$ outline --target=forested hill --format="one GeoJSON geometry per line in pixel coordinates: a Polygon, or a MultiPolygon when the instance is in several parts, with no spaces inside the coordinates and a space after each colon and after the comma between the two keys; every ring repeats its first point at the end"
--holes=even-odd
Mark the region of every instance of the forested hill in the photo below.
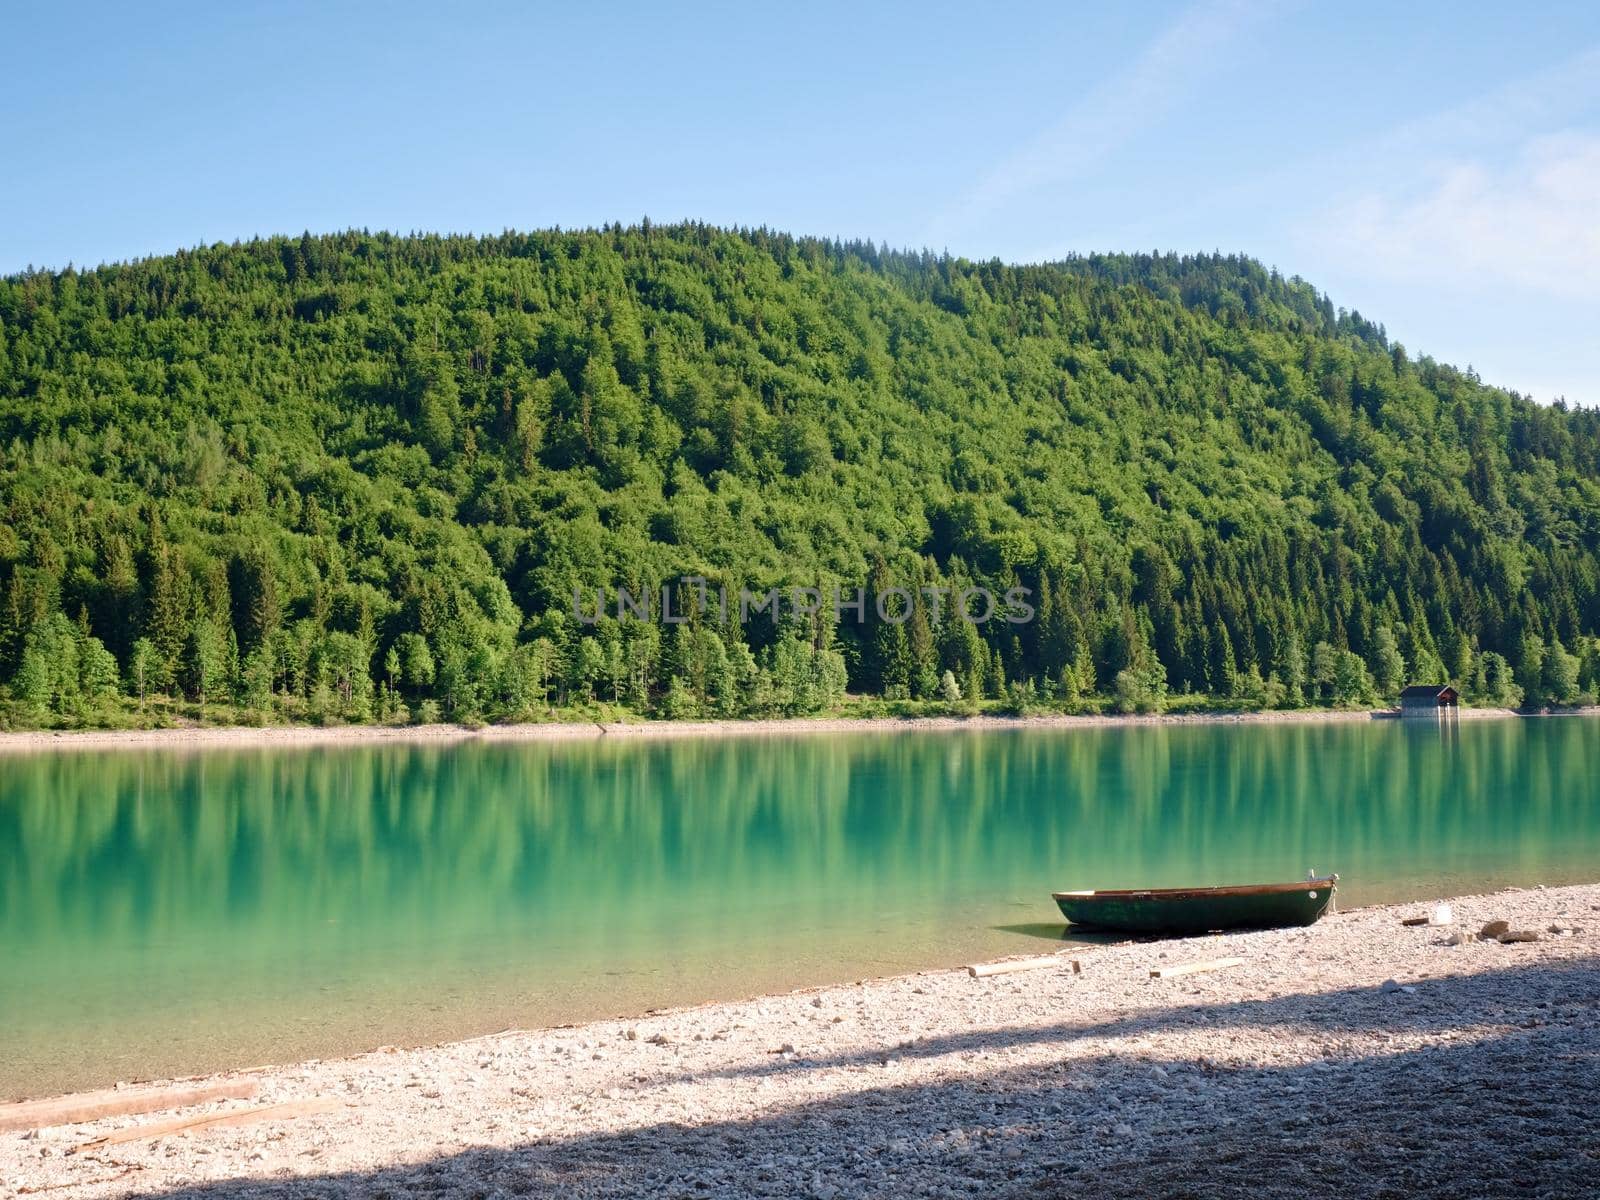
{"type": "Polygon", "coordinates": [[[756,232],[650,226],[477,238],[347,234],[222,245],[95,271],[27,274],[0,281],[0,669],[9,722],[84,722],[185,703],[271,717],[504,719],[593,701],[664,715],[802,712],[830,705],[842,690],[967,703],[1159,706],[1165,693],[1211,693],[1244,703],[1372,702],[1409,679],[1455,679],[1480,700],[1573,700],[1600,672],[1600,413],[1537,405],[1388,343],[1382,329],[1246,258],[1110,256],[1021,268],[756,232]],[[687,574],[739,588],[1029,587],[1035,619],[972,625],[922,604],[905,624],[829,620],[698,617],[689,625],[573,620],[574,588],[647,592],[687,574]]]}

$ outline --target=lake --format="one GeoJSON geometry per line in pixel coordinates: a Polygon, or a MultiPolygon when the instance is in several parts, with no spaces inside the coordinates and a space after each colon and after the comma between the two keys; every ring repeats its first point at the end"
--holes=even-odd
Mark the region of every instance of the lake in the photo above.
{"type": "Polygon", "coordinates": [[[0,1099],[555,1023],[1045,949],[1062,931],[1051,889],[1254,881],[1339,871],[1342,906],[1600,878],[1600,720],[1545,719],[911,732],[196,750],[77,751],[0,756],[0,1099]]]}

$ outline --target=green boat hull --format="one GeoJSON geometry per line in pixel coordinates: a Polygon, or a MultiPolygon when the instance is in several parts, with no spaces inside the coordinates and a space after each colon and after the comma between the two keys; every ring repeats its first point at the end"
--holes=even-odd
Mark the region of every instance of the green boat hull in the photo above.
{"type": "Polygon", "coordinates": [[[1193,934],[1232,929],[1307,926],[1319,919],[1331,905],[1337,876],[1300,883],[1211,888],[1130,890],[1054,893],[1061,914],[1071,923],[1097,929],[1147,933],[1193,934]]]}

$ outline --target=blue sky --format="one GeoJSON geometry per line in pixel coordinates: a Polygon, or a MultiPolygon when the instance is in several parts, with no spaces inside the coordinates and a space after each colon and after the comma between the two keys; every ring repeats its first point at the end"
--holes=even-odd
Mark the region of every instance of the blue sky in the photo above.
{"type": "Polygon", "coordinates": [[[0,23],[0,104],[6,135],[0,206],[0,271],[121,259],[258,234],[353,227],[470,231],[690,217],[1024,261],[1104,248],[1245,251],[1383,322],[1403,344],[1543,399],[1600,402],[1600,5],[1569,3],[1327,4],[1208,0],[1185,4],[619,4],[80,4],[13,6],[0,23]]]}

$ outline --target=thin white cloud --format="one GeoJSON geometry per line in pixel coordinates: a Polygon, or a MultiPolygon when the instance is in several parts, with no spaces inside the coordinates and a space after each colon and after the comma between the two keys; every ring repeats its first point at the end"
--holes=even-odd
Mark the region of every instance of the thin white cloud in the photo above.
{"type": "Polygon", "coordinates": [[[1570,133],[1530,139],[1508,161],[1456,158],[1435,166],[1420,183],[1399,189],[1377,186],[1344,198],[1314,220],[1309,227],[1333,252],[1355,258],[1359,270],[1387,279],[1490,289],[1509,286],[1552,297],[1588,301],[1600,300],[1600,136],[1570,133]]]}
{"type": "Polygon", "coordinates": [[[1057,186],[1085,172],[1179,105],[1201,80],[1222,67],[1225,48],[1276,5],[1261,0],[1206,0],[1189,8],[1125,69],[1088,92],[1052,127],[996,165],[952,205],[933,217],[923,242],[937,247],[953,236],[969,232],[1013,201],[1047,186],[1057,186]]]}
{"type": "Polygon", "coordinates": [[[1568,124],[1576,113],[1593,110],[1600,101],[1600,46],[1591,46],[1552,66],[1511,80],[1466,103],[1404,123],[1380,139],[1359,149],[1362,154],[1413,154],[1444,146],[1459,146],[1524,138],[1529,130],[1558,127],[1568,124]]]}
{"type": "MultiPolygon", "coordinates": [[[[1268,169],[1184,196],[1182,213],[1168,214],[1201,231],[1230,227],[1239,212],[1253,213],[1259,236],[1257,242],[1221,247],[1261,255],[1272,245],[1291,252],[1276,264],[1292,272],[1305,272],[1321,264],[1326,237],[1322,223],[1330,209],[1354,202],[1369,182],[1378,181],[1392,194],[1422,187],[1452,165],[1514,150],[1540,133],[1589,125],[1600,111],[1600,46],[1592,46],[1555,65],[1509,80],[1465,103],[1408,120],[1395,127],[1308,155],[1288,157],[1268,169]],[[1294,211],[1295,198],[1317,198],[1298,212],[1294,211]]],[[[1134,224],[1102,230],[1099,240],[1080,236],[1041,244],[1019,261],[1047,261],[1069,251],[1141,244],[1148,239],[1149,216],[1134,224]]],[[[1195,242],[1177,249],[1203,250],[1214,247],[1213,233],[1207,232],[1195,242]]]]}

